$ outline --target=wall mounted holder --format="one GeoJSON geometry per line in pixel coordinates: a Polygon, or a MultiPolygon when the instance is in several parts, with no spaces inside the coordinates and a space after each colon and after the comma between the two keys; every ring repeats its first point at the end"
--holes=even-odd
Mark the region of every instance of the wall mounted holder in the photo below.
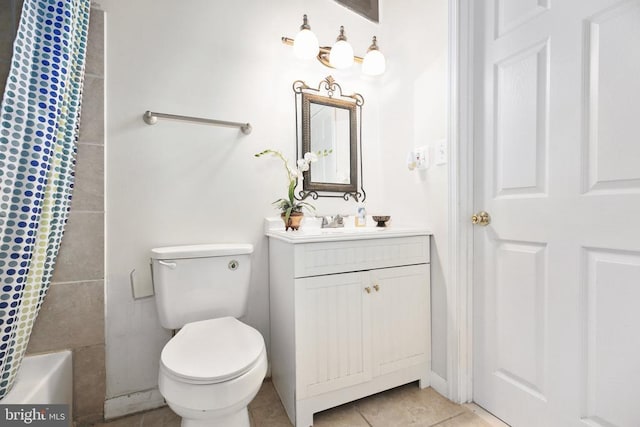
{"type": "Polygon", "coordinates": [[[219,126],[240,128],[243,134],[248,135],[252,132],[252,126],[248,123],[233,122],[218,120],[171,114],[147,111],[144,113],[143,118],[144,122],[149,125],[153,125],[157,123],[157,119],[160,118],[183,121],[187,121],[202,124],[207,124],[219,126]]]}

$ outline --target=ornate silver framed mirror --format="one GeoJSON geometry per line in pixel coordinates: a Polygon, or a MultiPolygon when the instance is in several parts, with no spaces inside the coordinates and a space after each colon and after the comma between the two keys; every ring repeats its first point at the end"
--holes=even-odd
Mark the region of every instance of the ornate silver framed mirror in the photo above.
{"type": "Polygon", "coordinates": [[[296,148],[297,158],[300,157],[299,149],[303,152],[330,152],[330,154],[314,164],[304,173],[303,188],[299,195],[303,199],[310,196],[314,199],[321,197],[341,197],[348,201],[350,197],[358,201],[364,201],[366,194],[363,187],[362,173],[361,129],[363,97],[359,94],[343,95],[340,85],[329,75],[315,89],[298,80],[293,85],[296,101],[296,148]]]}

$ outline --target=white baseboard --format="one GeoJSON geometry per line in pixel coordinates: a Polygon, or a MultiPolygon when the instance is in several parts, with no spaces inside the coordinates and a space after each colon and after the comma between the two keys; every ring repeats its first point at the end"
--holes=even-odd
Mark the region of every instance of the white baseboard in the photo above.
{"type": "Polygon", "coordinates": [[[449,398],[448,393],[449,393],[447,380],[444,379],[433,371],[431,371],[430,386],[440,394],[445,397],[449,398]]]}
{"type": "Polygon", "coordinates": [[[132,393],[107,399],[104,406],[104,414],[106,420],[134,413],[157,408],[165,405],[164,399],[157,388],[146,390],[132,393]]]}

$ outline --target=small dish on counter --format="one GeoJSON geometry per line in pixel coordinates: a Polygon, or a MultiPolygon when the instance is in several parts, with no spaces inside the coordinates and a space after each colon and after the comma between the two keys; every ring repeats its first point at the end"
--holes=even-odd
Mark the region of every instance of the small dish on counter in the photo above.
{"type": "Polygon", "coordinates": [[[372,219],[377,222],[377,227],[386,227],[386,222],[390,220],[390,216],[388,215],[374,215],[373,214],[372,219]]]}

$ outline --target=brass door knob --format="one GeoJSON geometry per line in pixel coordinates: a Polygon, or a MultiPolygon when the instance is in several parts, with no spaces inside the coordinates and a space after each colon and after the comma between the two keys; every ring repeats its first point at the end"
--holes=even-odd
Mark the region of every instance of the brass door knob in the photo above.
{"type": "Polygon", "coordinates": [[[373,287],[374,288],[376,292],[380,290],[380,285],[376,284],[374,284],[373,287]]]}
{"type": "Polygon", "coordinates": [[[491,220],[491,218],[489,214],[485,211],[480,211],[472,216],[471,220],[474,225],[479,225],[486,226],[490,224],[491,220]]]}
{"type": "Polygon", "coordinates": [[[366,292],[367,293],[371,293],[371,288],[369,287],[365,287],[364,289],[366,292]]]}

